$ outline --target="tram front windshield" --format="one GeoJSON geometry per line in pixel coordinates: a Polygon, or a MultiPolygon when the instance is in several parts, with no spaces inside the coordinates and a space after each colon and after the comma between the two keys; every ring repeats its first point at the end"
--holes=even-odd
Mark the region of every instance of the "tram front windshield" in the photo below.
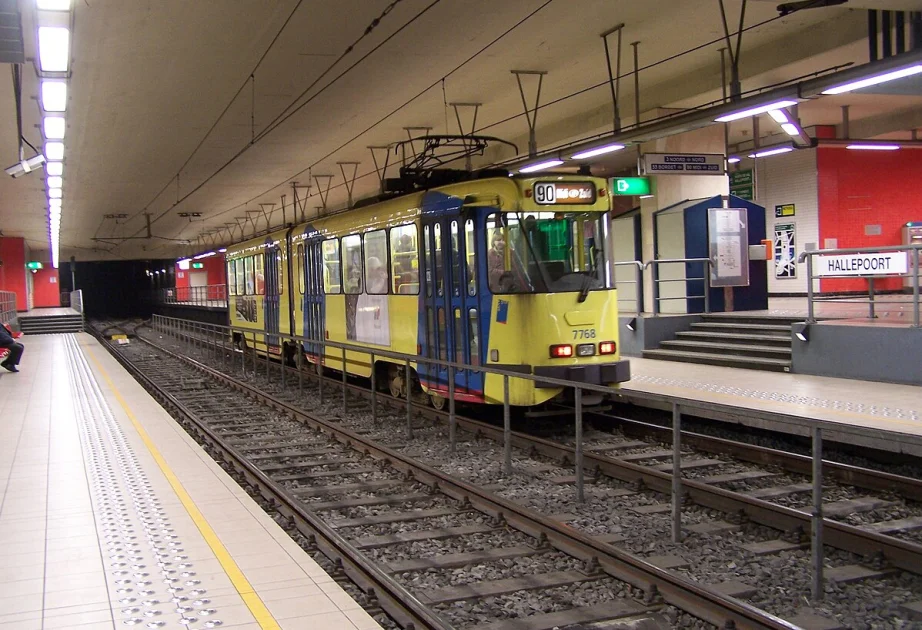
{"type": "Polygon", "coordinates": [[[605,253],[605,239],[608,233],[603,227],[606,214],[597,212],[568,213],[528,212],[524,213],[494,213],[488,216],[486,225],[489,288],[494,293],[535,293],[584,292],[613,288],[605,253]]]}

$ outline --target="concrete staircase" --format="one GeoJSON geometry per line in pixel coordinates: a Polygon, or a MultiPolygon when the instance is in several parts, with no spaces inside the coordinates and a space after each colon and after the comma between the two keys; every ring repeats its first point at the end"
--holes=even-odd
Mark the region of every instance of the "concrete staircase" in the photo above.
{"type": "Polygon", "coordinates": [[[645,358],[715,365],[728,367],[774,371],[791,371],[791,324],[803,321],[802,317],[753,316],[738,314],[710,314],[702,316],[702,321],[691,325],[691,330],[676,333],[675,339],[662,342],[659,348],[642,352],[645,358]]]}
{"type": "Polygon", "coordinates": [[[27,335],[82,332],[84,329],[84,320],[82,315],[78,314],[57,314],[55,315],[36,315],[20,316],[19,319],[20,330],[27,335]]]}

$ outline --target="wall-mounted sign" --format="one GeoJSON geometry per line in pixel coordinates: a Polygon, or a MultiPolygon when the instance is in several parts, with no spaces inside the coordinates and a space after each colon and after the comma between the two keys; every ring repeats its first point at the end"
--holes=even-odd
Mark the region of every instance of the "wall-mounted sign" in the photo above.
{"type": "Polygon", "coordinates": [[[613,195],[620,196],[632,196],[647,195],[651,194],[650,181],[648,177],[617,177],[612,179],[610,184],[613,195]]]}
{"type": "Polygon", "coordinates": [[[537,204],[543,205],[593,204],[596,200],[596,194],[595,185],[591,182],[535,182],[534,187],[534,198],[537,204]]]}
{"type": "Polygon", "coordinates": [[[717,287],[749,286],[748,213],[746,209],[734,208],[710,208],[708,218],[710,271],[710,286],[717,287]]]}
{"type": "Polygon", "coordinates": [[[666,175],[670,174],[685,175],[725,175],[725,157],[721,154],[670,154],[648,153],[643,155],[642,166],[644,175],[666,175]]]}
{"type": "Polygon", "coordinates": [[[752,169],[734,171],[729,173],[729,191],[731,195],[750,201],[754,199],[753,188],[754,182],[752,169]]]}
{"type": "Polygon", "coordinates": [[[775,217],[778,218],[794,217],[796,211],[795,204],[791,203],[790,204],[776,205],[775,208],[775,217]]]}
{"type": "Polygon", "coordinates": [[[200,262],[193,262],[191,266],[192,266],[193,269],[202,269],[204,268],[204,264],[200,262]]]}
{"type": "Polygon", "coordinates": [[[43,263],[34,261],[31,261],[26,263],[26,268],[32,270],[38,270],[43,269],[43,263]]]}
{"type": "Polygon", "coordinates": [[[775,273],[775,278],[796,278],[797,272],[797,266],[795,236],[795,226],[792,222],[783,224],[776,224],[774,227],[774,251],[775,273]]]}
{"type": "Polygon", "coordinates": [[[185,259],[178,261],[177,265],[180,270],[188,270],[190,266],[190,260],[186,259],[185,259]]]}
{"type": "Polygon", "coordinates": [[[823,256],[818,256],[814,269],[815,275],[819,277],[840,276],[864,276],[897,275],[907,274],[909,269],[907,252],[885,252],[870,254],[854,254],[823,256]]]}

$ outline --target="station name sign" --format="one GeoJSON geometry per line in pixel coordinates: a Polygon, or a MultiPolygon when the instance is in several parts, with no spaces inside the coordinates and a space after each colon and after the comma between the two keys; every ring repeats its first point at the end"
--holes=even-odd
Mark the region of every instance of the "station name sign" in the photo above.
{"type": "Polygon", "coordinates": [[[667,174],[688,175],[722,175],[726,174],[724,154],[693,154],[675,153],[671,154],[653,153],[648,153],[643,155],[642,167],[645,175],[667,174]]]}
{"type": "Polygon", "coordinates": [[[818,257],[815,275],[820,277],[839,276],[903,275],[908,273],[908,257],[907,252],[884,252],[886,253],[834,255],[818,257]]]}
{"type": "Polygon", "coordinates": [[[548,205],[594,204],[596,200],[596,194],[595,185],[591,182],[535,182],[534,187],[534,199],[537,204],[548,205]]]}

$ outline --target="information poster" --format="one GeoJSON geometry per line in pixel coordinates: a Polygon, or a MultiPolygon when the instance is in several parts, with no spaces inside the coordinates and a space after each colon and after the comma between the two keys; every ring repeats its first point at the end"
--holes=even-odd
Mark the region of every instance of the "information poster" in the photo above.
{"type": "Polygon", "coordinates": [[[749,286],[749,271],[747,210],[736,208],[710,208],[709,213],[709,257],[711,262],[710,279],[711,287],[749,286]]]}
{"type": "Polygon", "coordinates": [[[774,228],[774,245],[775,277],[781,279],[796,278],[797,272],[797,268],[795,240],[795,225],[791,223],[776,224],[774,228]]]}

